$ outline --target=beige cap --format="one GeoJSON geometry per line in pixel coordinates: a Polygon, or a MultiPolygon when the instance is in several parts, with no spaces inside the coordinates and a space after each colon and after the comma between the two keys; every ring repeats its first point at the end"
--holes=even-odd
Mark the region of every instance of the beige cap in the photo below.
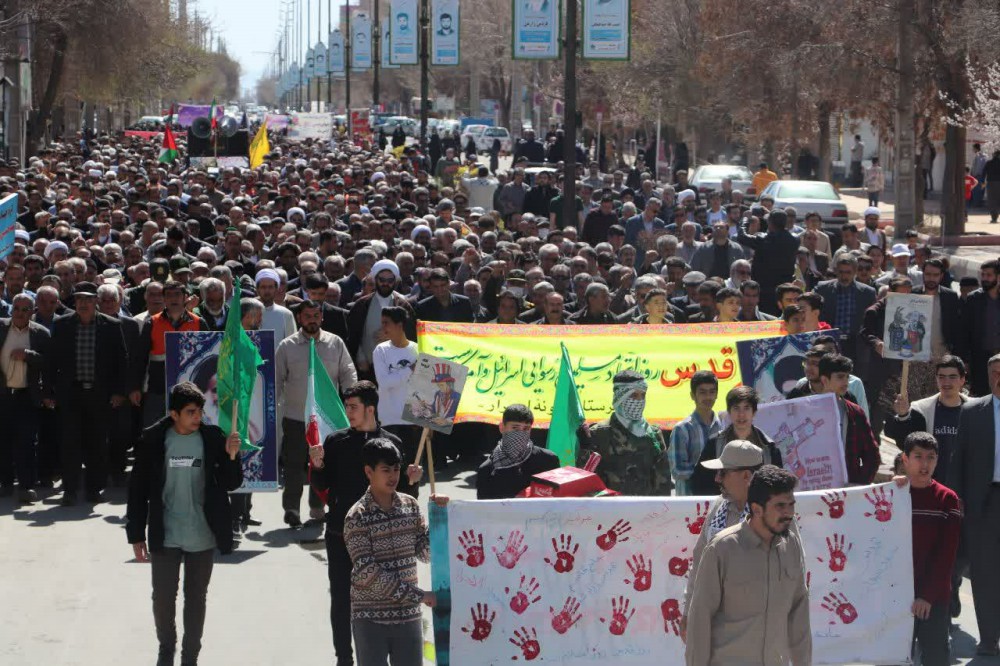
{"type": "Polygon", "coordinates": [[[763,464],[763,453],[761,449],[751,442],[744,440],[733,440],[726,444],[722,453],[718,458],[700,462],[703,467],[716,470],[723,469],[729,469],[752,468],[763,464]]]}

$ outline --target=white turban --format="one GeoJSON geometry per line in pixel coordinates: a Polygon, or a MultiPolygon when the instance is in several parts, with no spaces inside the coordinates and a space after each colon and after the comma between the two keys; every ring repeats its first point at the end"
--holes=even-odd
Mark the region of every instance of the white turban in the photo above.
{"type": "Polygon", "coordinates": [[[274,270],[269,268],[264,268],[259,270],[255,278],[255,284],[260,284],[261,281],[265,279],[270,279],[274,281],[276,285],[280,285],[281,282],[279,274],[274,270]]]}
{"type": "Polygon", "coordinates": [[[415,240],[418,235],[422,232],[426,232],[430,235],[434,235],[430,227],[426,225],[421,224],[414,227],[411,233],[411,240],[415,240]]]}
{"type": "Polygon", "coordinates": [[[690,189],[686,189],[677,194],[677,202],[682,203],[689,199],[697,198],[694,191],[690,189]]]}
{"type": "Polygon", "coordinates": [[[298,214],[302,216],[303,220],[307,217],[305,212],[302,208],[298,207],[293,207],[288,210],[287,214],[287,218],[290,222],[292,216],[295,214],[298,214]]]}
{"type": "Polygon", "coordinates": [[[863,218],[867,218],[867,217],[872,215],[880,218],[880,211],[877,207],[871,206],[864,210],[863,218]]]}
{"type": "Polygon", "coordinates": [[[44,257],[47,259],[54,251],[58,250],[62,250],[68,253],[69,249],[66,243],[57,240],[49,243],[46,247],[44,251],[44,257]]]}
{"type": "Polygon", "coordinates": [[[373,276],[377,277],[380,272],[385,271],[390,271],[398,281],[400,278],[400,272],[398,266],[394,261],[387,259],[383,259],[376,262],[373,266],[371,272],[373,276]]]}

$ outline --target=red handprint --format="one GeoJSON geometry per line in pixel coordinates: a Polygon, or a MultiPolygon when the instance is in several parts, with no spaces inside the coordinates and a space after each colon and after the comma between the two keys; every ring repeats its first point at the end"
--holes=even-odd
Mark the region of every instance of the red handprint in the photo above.
{"type": "MultiPolygon", "coordinates": [[[[514,630],[514,636],[508,640],[521,650],[523,658],[527,661],[533,660],[539,657],[540,653],[540,646],[537,637],[537,631],[533,628],[529,629],[523,626],[518,630],[514,630]]],[[[511,660],[516,660],[520,658],[515,655],[511,660]]]]}
{"type": "Polygon", "coordinates": [[[683,556],[673,557],[668,561],[668,569],[671,574],[675,576],[681,577],[687,574],[692,563],[694,557],[684,557],[682,553],[686,553],[688,549],[684,548],[681,552],[683,556]]]}
{"type": "MultiPolygon", "coordinates": [[[[843,517],[845,509],[846,492],[842,491],[833,491],[824,494],[821,498],[828,508],[829,516],[832,519],[838,519],[843,517]]],[[[822,516],[823,512],[818,512],[817,515],[822,516]]]]}
{"type": "Polygon", "coordinates": [[[578,551],[580,547],[578,543],[574,545],[572,535],[560,534],[558,545],[555,537],[552,538],[552,545],[556,556],[554,561],[547,557],[543,560],[548,564],[552,565],[557,573],[565,573],[573,570],[575,555],[578,551]]]}
{"type": "Polygon", "coordinates": [[[892,519],[893,497],[893,489],[889,489],[888,498],[884,487],[877,488],[865,493],[865,498],[874,506],[874,513],[866,512],[864,516],[869,517],[874,516],[878,522],[886,522],[892,519]]]}
{"type": "MultiPolygon", "coordinates": [[[[634,608],[630,608],[631,604],[630,600],[620,596],[616,599],[612,597],[612,617],[609,626],[609,630],[611,634],[620,636],[624,634],[630,620],[637,610],[634,608]]],[[[602,617],[600,622],[606,622],[606,619],[602,617]]]]}
{"type": "MultiPolygon", "coordinates": [[[[521,614],[527,609],[529,605],[542,599],[540,595],[531,600],[530,596],[536,593],[539,587],[537,580],[533,577],[526,582],[526,576],[522,574],[518,590],[510,600],[509,605],[512,611],[517,614],[521,614]]],[[[510,588],[505,588],[505,594],[510,594],[510,588]]]]}
{"type": "Polygon", "coordinates": [[[481,533],[477,535],[474,530],[468,530],[461,533],[459,537],[459,544],[461,548],[465,550],[465,554],[458,554],[457,559],[463,561],[471,567],[477,567],[483,565],[485,558],[483,543],[483,537],[481,533]]]}
{"type": "MultiPolygon", "coordinates": [[[[844,570],[847,562],[847,553],[853,548],[853,543],[847,543],[845,548],[846,537],[835,533],[830,537],[826,538],[829,554],[829,567],[832,572],[840,572],[844,570]]],[[[823,558],[819,557],[816,560],[823,562],[823,558]]]]}
{"type": "Polygon", "coordinates": [[[462,627],[462,632],[470,634],[472,639],[476,641],[484,641],[490,634],[492,630],[492,624],[496,617],[496,611],[491,612],[487,604],[477,603],[475,608],[470,608],[472,623],[471,627],[462,627]]]}
{"type": "Polygon", "coordinates": [[[554,608],[550,606],[551,626],[558,634],[564,634],[582,618],[582,614],[578,612],[580,608],[580,603],[575,597],[571,596],[567,598],[561,611],[556,613],[554,608]]]}
{"type": "Polygon", "coordinates": [[[693,535],[700,535],[709,511],[710,503],[707,501],[703,503],[700,502],[696,504],[696,514],[693,520],[689,517],[685,517],[685,522],[687,525],[689,532],[693,535]]]}
{"type": "MultiPolygon", "coordinates": [[[[833,592],[823,597],[823,601],[821,607],[836,614],[843,624],[851,624],[858,618],[858,614],[855,608],[847,599],[843,594],[833,592]]],[[[829,624],[835,624],[832,620],[829,624]]]]}
{"type": "Polygon", "coordinates": [[[667,599],[661,605],[661,611],[664,621],[664,633],[670,633],[671,631],[676,635],[680,636],[681,622],[681,614],[679,606],[679,601],[676,599],[667,599]]]}
{"type": "Polygon", "coordinates": [[[509,569],[513,569],[521,557],[527,550],[529,546],[522,546],[524,539],[523,533],[518,530],[512,530],[509,535],[505,547],[501,550],[494,546],[491,548],[497,557],[499,564],[503,567],[509,569]]]}
{"type": "Polygon", "coordinates": [[[649,590],[651,586],[652,566],[652,558],[647,562],[643,554],[638,555],[633,555],[631,559],[627,561],[627,565],[633,577],[632,581],[625,579],[625,584],[632,584],[637,593],[649,590]]]}
{"type": "MultiPolygon", "coordinates": [[[[603,532],[597,537],[596,542],[598,547],[605,551],[607,551],[614,547],[619,541],[623,542],[629,540],[629,537],[622,537],[622,535],[632,529],[630,522],[620,519],[605,532],[603,532]]],[[[603,527],[599,523],[598,530],[602,531],[603,527]]]]}

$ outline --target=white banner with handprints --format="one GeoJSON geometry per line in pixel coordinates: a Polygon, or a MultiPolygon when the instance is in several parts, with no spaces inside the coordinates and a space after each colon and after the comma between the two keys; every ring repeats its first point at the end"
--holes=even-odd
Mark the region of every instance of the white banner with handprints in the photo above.
{"type": "MultiPolygon", "coordinates": [[[[708,515],[709,498],[661,498],[539,499],[497,501],[453,501],[448,508],[448,552],[451,588],[451,664],[508,664],[526,661],[566,664],[613,663],[619,666],[656,664],[667,666],[684,664],[684,645],[679,635],[681,607],[695,543],[708,515]]],[[[908,489],[889,484],[831,491],[797,493],[797,520],[806,555],[814,664],[896,664],[908,661],[912,628],[913,575],[911,552],[911,507],[908,489]]]]}

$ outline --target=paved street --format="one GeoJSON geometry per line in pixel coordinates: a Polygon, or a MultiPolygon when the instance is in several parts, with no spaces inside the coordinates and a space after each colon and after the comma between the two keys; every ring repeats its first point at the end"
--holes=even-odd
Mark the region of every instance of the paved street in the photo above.
{"type": "MultiPolygon", "coordinates": [[[[0,572],[0,599],[5,600],[0,622],[0,664],[11,666],[50,664],[61,666],[102,666],[108,664],[153,664],[157,645],[151,621],[149,567],[135,562],[123,531],[124,491],[111,491],[111,501],[93,510],[87,505],[67,509],[57,506],[58,495],[29,508],[14,510],[10,499],[0,502],[0,572]]],[[[286,529],[281,521],[280,497],[276,494],[257,494],[253,513],[265,524],[250,531],[235,554],[218,558],[210,591],[202,665],[297,666],[329,665],[333,658],[328,616],[329,607],[325,548],[318,528],[286,529]]],[[[968,581],[962,588],[963,611],[953,640],[957,663],[979,666],[1000,665],[1000,659],[972,659],[976,641],[976,627],[968,581]]],[[[454,498],[473,499],[471,464],[459,463],[438,472],[442,491],[454,498]]],[[[429,568],[421,566],[420,582],[429,582],[429,568]]]]}

